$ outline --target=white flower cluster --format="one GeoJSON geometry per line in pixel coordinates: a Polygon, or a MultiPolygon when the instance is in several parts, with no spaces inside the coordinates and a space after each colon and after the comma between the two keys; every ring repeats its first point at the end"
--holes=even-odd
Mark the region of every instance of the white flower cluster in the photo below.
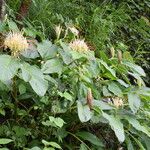
{"type": "Polygon", "coordinates": [[[28,48],[28,44],[26,38],[24,37],[23,36],[21,33],[18,33],[10,32],[7,36],[4,42],[5,47],[8,47],[11,51],[14,56],[18,55],[19,53],[27,49],[28,48]]]}
{"type": "Polygon", "coordinates": [[[77,39],[75,40],[69,44],[70,48],[73,50],[80,52],[87,52],[89,49],[87,45],[84,40],[77,39]]]}

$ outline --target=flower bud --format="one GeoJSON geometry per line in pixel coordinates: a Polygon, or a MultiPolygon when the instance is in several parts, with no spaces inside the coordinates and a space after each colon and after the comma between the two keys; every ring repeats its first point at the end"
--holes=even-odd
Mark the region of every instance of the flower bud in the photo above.
{"type": "Polygon", "coordinates": [[[60,37],[60,35],[62,31],[62,27],[59,25],[57,26],[55,26],[55,30],[57,38],[58,40],[60,37]]]}
{"type": "Polygon", "coordinates": [[[115,52],[114,47],[111,47],[110,49],[111,57],[112,59],[115,55],[115,52]]]}
{"type": "Polygon", "coordinates": [[[118,62],[121,63],[122,59],[122,53],[119,49],[117,56],[118,56],[118,62]]]}
{"type": "Polygon", "coordinates": [[[92,109],[93,102],[93,98],[91,88],[88,88],[87,97],[87,103],[90,109],[92,109]]]}

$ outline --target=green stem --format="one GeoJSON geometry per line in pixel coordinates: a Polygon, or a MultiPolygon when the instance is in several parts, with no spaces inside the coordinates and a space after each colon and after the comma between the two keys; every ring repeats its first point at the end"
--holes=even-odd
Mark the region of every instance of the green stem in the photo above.
{"type": "Polygon", "coordinates": [[[13,80],[13,86],[11,87],[13,87],[12,91],[12,95],[15,101],[14,104],[15,102],[15,106],[14,113],[15,119],[17,119],[17,113],[18,105],[17,94],[16,81],[16,77],[15,77],[11,80],[13,80]]]}
{"type": "Polygon", "coordinates": [[[81,139],[74,134],[70,132],[66,132],[71,135],[79,141],[84,144],[86,145],[84,146],[86,146],[88,150],[91,150],[81,139]]]}

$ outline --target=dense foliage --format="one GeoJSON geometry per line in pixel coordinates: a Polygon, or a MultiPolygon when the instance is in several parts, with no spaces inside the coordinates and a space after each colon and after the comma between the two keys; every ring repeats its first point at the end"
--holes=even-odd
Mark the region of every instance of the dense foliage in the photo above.
{"type": "Polygon", "coordinates": [[[0,122],[0,149],[6,150],[10,149],[39,150],[44,150],[65,149],[71,150],[78,149],[82,150],[121,149],[136,150],[134,149],[148,150],[150,145],[150,112],[150,89],[145,85],[149,86],[149,70],[150,66],[149,61],[149,32],[148,7],[150,4],[146,0],[136,3],[133,1],[102,1],[96,0],[92,2],[87,0],[53,0],[33,0],[28,15],[21,21],[16,18],[21,2],[13,0],[11,1],[6,1],[8,14],[0,25],[0,54],[0,68],[1,72],[0,77],[0,115],[1,113],[0,122]]]}

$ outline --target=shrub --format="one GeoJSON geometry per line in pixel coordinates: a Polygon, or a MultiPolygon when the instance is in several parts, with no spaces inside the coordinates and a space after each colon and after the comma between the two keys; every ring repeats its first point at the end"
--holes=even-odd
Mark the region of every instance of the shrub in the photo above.
{"type": "MultiPolygon", "coordinates": [[[[119,148],[132,149],[143,149],[148,148],[150,134],[149,123],[150,116],[149,109],[150,89],[146,87],[142,78],[146,76],[143,69],[134,63],[132,57],[128,51],[118,51],[115,49],[111,50],[111,55],[106,55],[103,51],[99,50],[101,56],[97,57],[93,51],[87,46],[85,51],[78,51],[85,46],[87,42],[80,39],[81,43],[75,48],[76,44],[71,48],[70,43],[72,44],[71,38],[73,33],[65,32],[61,32],[61,38],[52,41],[45,39],[39,31],[33,30],[27,27],[23,29],[23,34],[27,39],[29,46],[27,49],[20,52],[15,56],[10,53],[13,49],[2,49],[0,57],[0,68],[1,72],[0,77],[0,97],[1,103],[0,107],[1,119],[0,133],[1,137],[0,142],[1,147],[8,149],[28,149],[32,150],[39,149],[81,149],[85,150],[96,149],[115,149],[119,148]],[[39,40],[34,39],[39,35],[39,40]]],[[[4,35],[11,30],[14,32],[20,32],[16,24],[11,20],[7,19],[1,26],[1,31],[4,35]]],[[[4,42],[6,40],[4,36],[4,42]]]]}

